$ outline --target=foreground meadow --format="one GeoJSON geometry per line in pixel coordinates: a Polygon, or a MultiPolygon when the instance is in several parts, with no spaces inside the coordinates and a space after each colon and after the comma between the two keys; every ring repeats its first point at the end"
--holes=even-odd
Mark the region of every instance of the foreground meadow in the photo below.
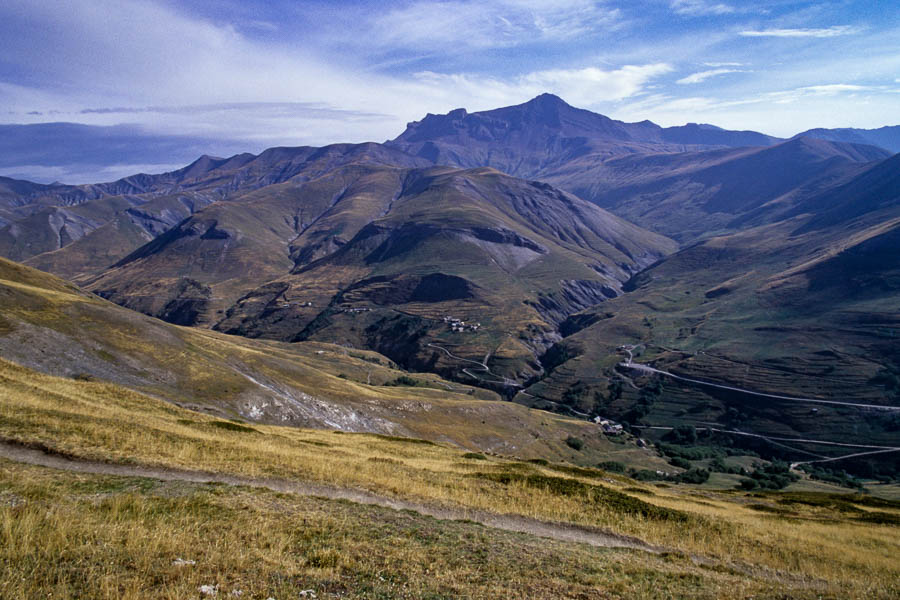
{"type": "Polygon", "coordinates": [[[703,597],[890,598],[899,595],[900,505],[876,498],[808,493],[756,494],[712,491],[689,486],[651,486],[593,469],[468,452],[422,440],[236,423],[185,410],[119,386],[45,376],[5,361],[0,362],[0,432],[7,448],[29,446],[57,456],[136,468],[157,467],[239,476],[250,482],[304,482],[419,506],[472,512],[470,521],[439,520],[420,513],[241,486],[78,473],[1,461],[0,472],[0,593],[3,598],[171,598],[200,597],[200,586],[217,586],[220,597],[239,590],[244,598],[295,598],[302,591],[322,597],[419,598],[464,597],[703,597]],[[635,548],[603,548],[478,525],[487,514],[521,517],[586,531],[636,537],[635,548]]]}

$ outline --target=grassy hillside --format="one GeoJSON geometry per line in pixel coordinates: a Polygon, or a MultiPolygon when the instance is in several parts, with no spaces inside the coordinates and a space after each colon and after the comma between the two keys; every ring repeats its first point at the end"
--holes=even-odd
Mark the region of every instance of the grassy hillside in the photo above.
{"type": "Polygon", "coordinates": [[[304,589],[322,597],[494,597],[512,592],[530,597],[700,597],[889,598],[897,595],[897,504],[855,496],[746,494],[720,494],[689,486],[648,486],[597,470],[471,454],[447,446],[391,437],[237,423],[186,410],[118,386],[46,376],[3,361],[0,365],[0,437],[74,459],[94,459],[135,469],[158,466],[265,479],[271,483],[307,482],[412,502],[417,506],[472,510],[472,514],[534,519],[564,527],[632,536],[663,549],[661,555],[639,550],[605,549],[505,532],[492,527],[428,518],[420,514],[245,488],[117,476],[64,473],[0,461],[0,588],[7,597],[26,597],[50,591],[59,598],[125,598],[197,595],[201,585],[218,585],[220,595],[239,589],[248,597],[294,597],[304,589]]]}
{"type": "Polygon", "coordinates": [[[569,314],[618,294],[627,277],[676,248],[672,241],[629,224],[592,205],[543,184],[518,180],[489,169],[464,171],[445,168],[411,170],[378,165],[349,164],[309,180],[294,179],[209,206],[87,282],[87,288],[122,305],[184,325],[198,324],[245,336],[287,340],[340,341],[382,352],[407,367],[438,373],[467,383],[503,386],[504,377],[518,383],[541,371],[536,358],[555,337],[555,325],[569,314]],[[473,376],[465,373],[466,362],[490,355],[497,375],[473,376]],[[455,337],[444,318],[454,317],[480,326],[455,337]]]}
{"type": "MultiPolygon", "coordinates": [[[[112,382],[170,402],[219,416],[250,421],[422,437],[443,441],[473,450],[505,452],[525,457],[565,458],[584,463],[596,462],[603,453],[614,447],[589,424],[502,402],[491,392],[443,380],[434,375],[405,373],[385,357],[372,352],[319,343],[291,344],[253,340],[171,325],[117,306],[84,292],[54,277],[9,261],[0,260],[0,349],[4,358],[40,371],[77,380],[112,382]],[[585,439],[584,451],[576,453],[563,442],[569,435],[585,439]]],[[[636,451],[635,458],[640,463],[645,452],[636,451]]]]}

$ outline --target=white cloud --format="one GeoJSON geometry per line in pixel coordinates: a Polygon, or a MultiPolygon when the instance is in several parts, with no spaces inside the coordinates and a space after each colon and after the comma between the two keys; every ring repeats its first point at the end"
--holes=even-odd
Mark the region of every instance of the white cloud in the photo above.
{"type": "Polygon", "coordinates": [[[744,72],[743,70],[724,68],[718,68],[694,73],[676,81],[677,84],[685,85],[688,84],[694,84],[702,82],[710,78],[729,73],[744,72]]]}
{"type": "Polygon", "coordinates": [[[418,81],[429,89],[452,89],[457,97],[468,98],[467,107],[477,110],[518,103],[545,92],[556,94],[575,106],[592,107],[601,102],[617,101],[635,96],[641,93],[653,78],[671,71],[673,67],[664,63],[646,65],[629,65],[613,70],[603,70],[595,67],[537,71],[509,79],[502,79],[464,74],[444,74],[424,72],[417,75],[418,81]]]}
{"type": "Polygon", "coordinates": [[[823,85],[817,85],[798,88],[802,91],[806,91],[821,94],[833,94],[847,92],[854,92],[875,89],[870,86],[865,86],[850,84],[825,84],[823,85]]]}
{"type": "MultiPolygon", "coordinates": [[[[381,141],[396,136],[410,119],[463,106],[476,111],[522,102],[544,92],[554,92],[577,106],[596,106],[599,102],[620,100],[641,93],[650,80],[672,68],[664,64],[638,64],[619,67],[541,70],[505,77],[470,74],[424,73],[409,76],[383,75],[341,65],[339,57],[319,57],[299,50],[255,41],[232,28],[189,17],[147,0],[76,0],[53,7],[24,0],[12,0],[0,7],[0,20],[22,12],[43,29],[61,32],[57,40],[36,52],[28,38],[6,40],[9,51],[4,58],[43,77],[33,87],[0,84],[0,104],[16,114],[1,120],[30,123],[44,121],[54,110],[54,120],[100,125],[132,122],[159,133],[246,140],[249,152],[274,144],[317,145],[335,142],[381,141]],[[35,110],[45,115],[27,115],[35,110]]],[[[505,5],[530,16],[543,35],[565,36],[572,28],[553,29],[594,6],[593,2],[507,0],[505,5]]]]}
{"type": "Polygon", "coordinates": [[[446,2],[416,2],[404,7],[388,11],[374,19],[366,38],[379,47],[400,48],[417,48],[450,50],[515,46],[536,41],[569,40],[596,30],[614,25],[620,17],[620,10],[603,7],[593,0],[549,1],[525,0],[502,0],[494,2],[483,2],[472,0],[454,0],[446,2]]]}
{"type": "Polygon", "coordinates": [[[739,35],[746,37],[770,37],[793,38],[828,38],[859,33],[861,29],[857,27],[845,25],[822,28],[806,28],[784,29],[747,30],[739,32],[739,35]]]}
{"type": "Polygon", "coordinates": [[[757,131],[783,137],[790,137],[802,131],[819,127],[832,128],[847,127],[874,128],[896,123],[896,99],[891,88],[880,86],[867,86],[837,83],[807,86],[786,90],[756,93],[742,97],[722,98],[704,96],[678,97],[663,93],[638,97],[621,104],[610,116],[629,121],[637,121],[648,117],[662,126],[681,125],[687,122],[711,123],[728,129],[757,131]]]}
{"type": "Polygon", "coordinates": [[[184,167],[184,163],[165,163],[163,164],[136,164],[92,165],[88,164],[76,165],[47,166],[41,165],[20,165],[0,169],[0,176],[42,183],[62,182],[71,185],[112,181],[139,173],[156,174],[168,172],[184,167]]]}
{"type": "MultiPolygon", "coordinates": [[[[63,3],[5,0],[0,3],[0,36],[4,63],[29,76],[0,82],[0,122],[74,121],[98,125],[136,123],[149,131],[237,141],[253,152],[274,145],[320,145],[340,141],[379,141],[396,136],[408,121],[461,106],[473,111],[523,102],[543,92],[553,92],[574,105],[633,120],[650,119],[664,123],[691,120],[776,133],[797,123],[829,126],[876,126],[895,121],[897,96],[894,90],[851,88],[851,84],[892,83],[900,72],[896,30],[867,29],[866,36],[834,38],[827,49],[811,48],[786,55],[770,44],[753,44],[752,53],[740,53],[733,30],[715,26],[662,38],[630,31],[621,35],[628,43],[597,43],[588,35],[622,26],[624,17],[604,4],[590,0],[410,1],[401,8],[355,12],[347,30],[336,34],[333,22],[292,42],[287,35],[253,35],[246,23],[233,27],[194,17],[161,0],[71,0],[63,3]],[[753,74],[723,79],[725,99],[700,97],[686,84],[751,68],[753,74]],[[553,41],[552,52],[545,47],[493,53],[470,68],[456,52],[534,43],[553,41]],[[673,70],[671,66],[700,65],[675,85],[660,76],[673,70]],[[437,59],[415,67],[417,74],[404,73],[403,62],[429,55],[437,59]],[[851,73],[848,83],[831,83],[835,73],[851,73]],[[851,108],[866,99],[865,113],[851,108]],[[792,81],[797,89],[784,91],[784,81],[792,81]],[[53,43],[35,45],[34,40],[53,38],[53,43]],[[811,117],[803,116],[801,107],[809,107],[811,117]]],[[[846,37],[856,29],[840,26],[823,29],[776,29],[743,32],[750,36],[846,37]]],[[[680,10],[721,10],[715,2],[680,3],[680,10]]],[[[277,22],[281,34],[293,24],[277,22]]]]}
{"type": "Polygon", "coordinates": [[[678,14],[688,16],[701,16],[730,14],[737,10],[729,4],[709,2],[705,0],[672,0],[670,7],[678,14]]]}

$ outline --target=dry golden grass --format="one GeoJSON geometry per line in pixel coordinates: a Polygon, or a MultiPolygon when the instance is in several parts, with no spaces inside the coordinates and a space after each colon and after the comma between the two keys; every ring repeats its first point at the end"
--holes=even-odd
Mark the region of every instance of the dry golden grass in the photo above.
{"type": "Polygon", "coordinates": [[[313,590],[318,598],[643,598],[711,598],[776,595],[788,580],[793,597],[814,597],[824,589],[817,583],[754,575],[697,565],[678,555],[658,556],[632,551],[601,549],[497,531],[469,523],[439,521],[411,513],[349,503],[281,495],[266,491],[54,472],[0,461],[0,596],[11,599],[28,598],[143,600],[147,598],[198,598],[201,585],[217,586],[220,598],[240,589],[242,598],[298,599],[300,591],[313,590]]]}
{"type": "MultiPolygon", "coordinates": [[[[256,425],[240,427],[110,384],[74,381],[42,375],[0,360],[0,435],[8,439],[39,443],[64,453],[91,459],[207,470],[223,473],[293,479],[362,489],[426,503],[483,510],[602,527],[706,559],[729,573],[741,573],[748,583],[758,577],[774,579],[794,592],[811,589],[841,597],[889,597],[898,595],[900,541],[896,526],[862,523],[843,513],[816,506],[792,505],[784,510],[767,498],[699,491],[687,487],[653,488],[594,472],[573,473],[553,464],[545,466],[496,457],[485,460],[466,459],[459,450],[434,444],[386,437],[256,425]],[[641,513],[647,505],[675,511],[661,515],[641,513]],[[772,511],[762,512],[757,506],[772,503],[772,511]]],[[[34,520],[34,527],[48,536],[56,525],[34,520]]],[[[92,527],[103,529],[102,521],[85,526],[84,536],[92,527]]]]}
{"type": "MultiPolygon", "coordinates": [[[[378,353],[313,342],[292,344],[243,338],[204,330],[175,326],[120,307],[84,293],[55,277],[0,259],[0,356],[56,375],[86,375],[125,386],[142,393],[227,418],[253,414],[253,420],[284,424],[396,433],[440,441],[470,449],[595,464],[614,446],[590,423],[526,408],[501,400],[494,392],[446,381],[434,374],[416,373],[412,377],[423,385],[414,388],[383,385],[407,374],[378,353]],[[563,442],[570,435],[585,440],[583,451],[575,453],[563,442]],[[313,397],[298,411],[295,398],[313,397]]],[[[653,468],[665,464],[648,453],[639,453],[626,459],[630,467],[653,468]]]]}

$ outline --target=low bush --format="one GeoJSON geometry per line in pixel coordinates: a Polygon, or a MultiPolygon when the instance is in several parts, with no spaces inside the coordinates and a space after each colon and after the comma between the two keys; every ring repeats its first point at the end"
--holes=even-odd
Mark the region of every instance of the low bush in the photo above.
{"type": "Polygon", "coordinates": [[[602,486],[590,484],[571,479],[534,474],[502,473],[492,473],[478,472],[470,476],[506,485],[520,483],[532,488],[543,489],[560,496],[582,496],[624,514],[637,515],[654,520],[686,522],[691,518],[688,514],[678,510],[657,506],[617,491],[602,486]]]}
{"type": "Polygon", "coordinates": [[[566,438],[565,443],[571,448],[577,451],[581,451],[584,445],[584,441],[582,439],[570,436],[566,438]]]}
{"type": "Polygon", "coordinates": [[[617,461],[605,461],[597,464],[597,468],[613,473],[624,473],[626,469],[625,464],[617,461]]]}

